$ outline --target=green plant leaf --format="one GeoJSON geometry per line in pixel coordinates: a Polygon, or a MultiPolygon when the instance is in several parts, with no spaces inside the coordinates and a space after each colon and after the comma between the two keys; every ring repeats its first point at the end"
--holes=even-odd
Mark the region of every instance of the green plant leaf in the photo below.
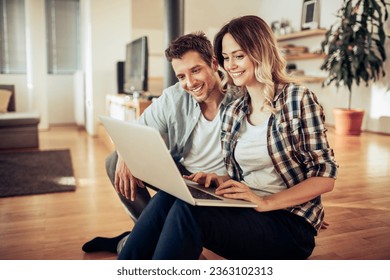
{"type": "Polygon", "coordinates": [[[337,20],[326,33],[324,39],[321,43],[321,49],[325,52],[325,57],[320,68],[328,72],[328,76],[322,85],[327,86],[333,83],[338,87],[342,85],[347,87],[351,95],[352,83],[359,85],[363,79],[367,87],[370,80],[375,81],[381,77],[385,76],[385,71],[383,68],[383,63],[386,59],[385,41],[390,36],[386,36],[384,29],[384,23],[388,17],[388,6],[384,0],[343,0],[341,8],[337,12],[337,20]]]}

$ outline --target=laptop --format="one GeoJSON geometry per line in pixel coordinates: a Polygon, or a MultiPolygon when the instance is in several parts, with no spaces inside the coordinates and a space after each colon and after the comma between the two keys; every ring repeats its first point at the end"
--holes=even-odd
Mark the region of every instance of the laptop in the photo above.
{"type": "Polygon", "coordinates": [[[143,125],[123,121],[105,116],[99,117],[112,140],[118,152],[125,162],[129,169],[135,177],[192,205],[203,206],[242,207],[258,207],[254,203],[242,200],[230,199],[215,195],[213,187],[208,188],[191,181],[183,178],[174,161],[166,145],[159,132],[154,128],[143,125]]]}

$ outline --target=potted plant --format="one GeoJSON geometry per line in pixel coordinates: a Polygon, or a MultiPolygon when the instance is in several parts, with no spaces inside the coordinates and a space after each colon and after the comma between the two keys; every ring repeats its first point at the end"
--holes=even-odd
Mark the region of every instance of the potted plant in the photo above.
{"type": "Polygon", "coordinates": [[[321,44],[322,50],[325,54],[325,58],[320,68],[327,71],[328,75],[323,84],[324,87],[334,83],[338,89],[340,85],[347,86],[349,92],[348,105],[348,109],[334,109],[336,134],[359,135],[364,114],[363,110],[355,109],[351,109],[352,85],[354,81],[358,86],[362,80],[367,87],[370,81],[375,81],[386,74],[383,68],[383,63],[386,59],[385,44],[386,35],[384,29],[384,24],[388,17],[387,3],[383,0],[343,0],[342,6],[338,11],[337,15],[338,19],[325,34],[325,38],[321,44]],[[347,120],[343,124],[337,119],[341,116],[346,116],[347,120]]]}

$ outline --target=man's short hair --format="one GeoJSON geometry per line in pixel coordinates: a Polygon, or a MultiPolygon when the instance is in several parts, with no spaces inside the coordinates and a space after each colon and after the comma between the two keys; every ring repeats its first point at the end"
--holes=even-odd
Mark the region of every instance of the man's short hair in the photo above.
{"type": "Polygon", "coordinates": [[[183,35],[173,40],[165,51],[165,55],[169,62],[172,62],[172,59],[180,59],[189,51],[194,51],[198,52],[204,61],[210,66],[212,65],[213,50],[211,42],[209,40],[203,32],[196,32],[184,35],[183,35]]]}

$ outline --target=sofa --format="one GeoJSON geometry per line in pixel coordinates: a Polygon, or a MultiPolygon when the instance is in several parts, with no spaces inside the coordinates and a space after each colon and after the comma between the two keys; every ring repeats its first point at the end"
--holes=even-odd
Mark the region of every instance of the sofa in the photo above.
{"type": "Polygon", "coordinates": [[[15,89],[14,85],[0,85],[0,150],[9,149],[32,148],[39,148],[38,127],[40,120],[40,114],[33,112],[16,112],[15,93],[15,89]]]}

